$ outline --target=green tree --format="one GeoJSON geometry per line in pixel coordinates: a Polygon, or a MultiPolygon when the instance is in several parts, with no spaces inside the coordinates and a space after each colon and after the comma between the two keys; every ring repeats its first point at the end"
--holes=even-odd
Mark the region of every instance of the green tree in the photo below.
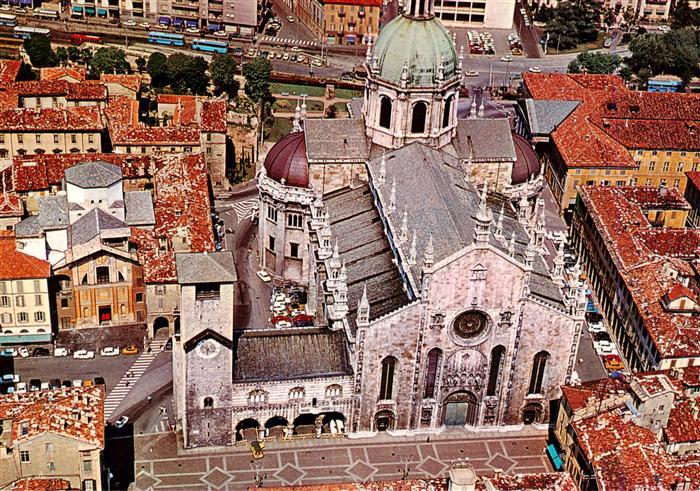
{"type": "Polygon", "coordinates": [[[98,76],[103,73],[112,74],[123,74],[131,72],[131,67],[125,56],[125,53],[122,49],[114,47],[101,47],[95,51],[90,64],[90,70],[94,76],[98,76]]]}
{"type": "Polygon", "coordinates": [[[136,66],[139,73],[141,73],[145,70],[147,61],[143,57],[139,56],[135,61],[136,66]]]}
{"type": "Polygon", "coordinates": [[[36,73],[32,69],[31,65],[24,62],[21,63],[20,69],[17,76],[17,81],[31,81],[36,79],[36,73]]]}
{"type": "Polygon", "coordinates": [[[687,83],[698,70],[698,63],[700,63],[700,34],[689,28],[672,31],[662,35],[654,34],[645,34],[636,36],[629,44],[631,55],[628,61],[632,69],[638,73],[644,68],[648,69],[651,74],[667,74],[676,75],[682,78],[687,83]]]}
{"type": "Polygon", "coordinates": [[[60,47],[56,49],[56,57],[58,64],[63,65],[64,65],[68,62],[69,58],[68,50],[64,47],[60,47]]]}
{"type": "Polygon", "coordinates": [[[44,35],[34,35],[29,38],[24,40],[23,44],[25,51],[29,57],[32,65],[35,68],[49,67],[56,66],[56,56],[50,44],[49,38],[44,35]]]}
{"type": "Polygon", "coordinates": [[[257,102],[269,101],[271,99],[270,86],[270,77],[272,69],[270,61],[264,58],[259,57],[243,65],[243,74],[246,80],[245,91],[250,98],[257,102]]]}
{"type": "Polygon", "coordinates": [[[227,55],[215,55],[210,63],[209,70],[212,82],[215,86],[218,92],[227,92],[231,96],[235,96],[239,85],[235,77],[237,65],[235,58],[231,53],[227,55]]]}
{"type": "Polygon", "coordinates": [[[600,6],[595,2],[590,2],[586,0],[572,0],[560,3],[554,11],[554,15],[547,23],[546,32],[550,33],[550,42],[562,49],[573,48],[580,44],[596,41],[598,34],[598,26],[601,14],[600,6]]]}
{"type": "Polygon", "coordinates": [[[189,91],[195,94],[201,94],[205,93],[208,85],[208,78],[205,73],[208,67],[206,61],[201,57],[193,57],[180,53],[175,53],[167,58],[166,64],[168,77],[171,87],[175,93],[185,94],[189,91]]]}
{"type": "Polygon", "coordinates": [[[571,73],[579,73],[584,72],[594,74],[613,74],[620,66],[622,60],[619,56],[606,53],[584,51],[568,64],[568,71],[571,73]]]}
{"type": "Polygon", "coordinates": [[[75,46],[70,46],[67,48],[67,52],[69,60],[76,63],[81,61],[81,53],[79,49],[75,46]]]}
{"type": "Polygon", "coordinates": [[[147,71],[151,78],[151,84],[155,87],[161,88],[169,84],[167,64],[167,58],[163,53],[155,52],[149,56],[147,63],[147,71]]]}
{"type": "Polygon", "coordinates": [[[700,17],[697,10],[691,8],[689,4],[688,0],[677,0],[674,8],[671,14],[671,27],[674,29],[680,29],[686,27],[697,27],[700,23],[700,17]]]}

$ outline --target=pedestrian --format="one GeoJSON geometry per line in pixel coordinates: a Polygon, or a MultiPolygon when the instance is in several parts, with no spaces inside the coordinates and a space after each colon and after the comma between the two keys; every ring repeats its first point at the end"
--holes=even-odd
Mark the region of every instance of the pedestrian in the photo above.
{"type": "Polygon", "coordinates": [[[128,379],[126,382],[126,387],[129,387],[130,383],[130,382],[128,379]]]}
{"type": "Polygon", "coordinates": [[[430,442],[430,436],[428,436],[426,440],[426,443],[429,444],[430,442]]]}

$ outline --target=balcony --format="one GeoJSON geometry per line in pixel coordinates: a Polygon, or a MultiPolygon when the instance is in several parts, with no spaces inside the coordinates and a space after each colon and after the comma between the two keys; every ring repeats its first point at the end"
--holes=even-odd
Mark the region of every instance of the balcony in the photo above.
{"type": "Polygon", "coordinates": [[[172,2],[172,4],[171,4],[173,8],[186,9],[199,10],[199,3],[197,2],[193,2],[177,1],[177,0],[172,2]]]}

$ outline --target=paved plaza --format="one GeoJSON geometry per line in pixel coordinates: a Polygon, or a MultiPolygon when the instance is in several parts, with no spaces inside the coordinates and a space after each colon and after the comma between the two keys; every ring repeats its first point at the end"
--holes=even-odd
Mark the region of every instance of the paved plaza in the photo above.
{"type": "Polygon", "coordinates": [[[552,471],[544,451],[546,432],[528,428],[519,433],[473,432],[454,430],[436,436],[394,437],[384,435],[369,439],[348,439],[300,440],[282,443],[268,443],[264,458],[255,461],[245,445],[222,449],[204,449],[178,452],[175,433],[164,433],[136,436],[134,446],[136,450],[133,489],[142,491],[153,490],[243,490],[258,485],[262,487],[341,482],[359,482],[422,477],[446,477],[450,463],[468,459],[478,474],[492,474],[497,468],[509,473],[531,473],[552,471]]]}

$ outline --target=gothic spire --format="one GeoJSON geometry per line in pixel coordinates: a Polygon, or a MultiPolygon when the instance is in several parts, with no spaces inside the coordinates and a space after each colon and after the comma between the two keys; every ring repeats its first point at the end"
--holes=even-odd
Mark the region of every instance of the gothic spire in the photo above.
{"type": "Polygon", "coordinates": [[[504,208],[504,204],[502,204],[500,212],[498,218],[496,228],[494,235],[498,240],[502,241],[504,240],[503,231],[504,208]]]}
{"type": "Polygon", "coordinates": [[[399,238],[401,242],[406,242],[408,239],[408,226],[407,222],[408,212],[406,207],[404,211],[401,224],[400,234],[400,238],[399,238]]]}
{"type": "Polygon", "coordinates": [[[474,233],[475,240],[475,244],[483,246],[488,244],[488,238],[490,230],[490,226],[492,219],[492,215],[491,211],[488,207],[487,200],[487,186],[485,182],[481,193],[479,208],[475,217],[476,221],[476,225],[474,233]]]}
{"type": "Polygon", "coordinates": [[[378,179],[377,180],[379,184],[384,184],[386,176],[386,164],[385,153],[382,153],[382,158],[380,163],[378,179]]]}
{"type": "Polygon", "coordinates": [[[357,322],[356,320],[358,326],[366,326],[369,324],[370,308],[367,296],[367,287],[366,282],[363,286],[363,293],[358,303],[357,312],[357,322]]]}
{"type": "Polygon", "coordinates": [[[433,237],[431,232],[424,254],[424,260],[425,266],[431,266],[434,262],[434,252],[433,237]]]}
{"type": "Polygon", "coordinates": [[[417,235],[415,229],[414,230],[410,247],[409,254],[408,263],[411,265],[415,265],[417,261],[417,245],[416,243],[417,239],[417,235]]]}
{"type": "Polygon", "coordinates": [[[392,181],[392,185],[391,188],[388,208],[388,212],[389,214],[393,213],[396,209],[396,181],[395,176],[392,181]]]}

